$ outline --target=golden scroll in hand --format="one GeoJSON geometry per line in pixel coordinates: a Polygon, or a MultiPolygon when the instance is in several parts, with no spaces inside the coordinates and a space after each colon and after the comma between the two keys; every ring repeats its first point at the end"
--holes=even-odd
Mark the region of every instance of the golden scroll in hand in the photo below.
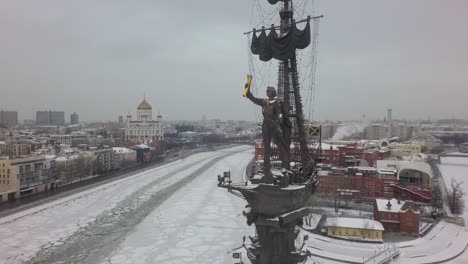
{"type": "Polygon", "coordinates": [[[247,76],[247,81],[245,85],[244,91],[242,95],[244,96],[242,97],[246,97],[250,89],[253,76],[249,74],[247,76]]]}

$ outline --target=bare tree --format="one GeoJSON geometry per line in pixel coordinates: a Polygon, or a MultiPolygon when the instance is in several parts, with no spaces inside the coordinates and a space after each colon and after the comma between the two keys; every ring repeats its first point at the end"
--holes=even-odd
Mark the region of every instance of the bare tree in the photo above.
{"type": "MultiPolygon", "coordinates": [[[[306,204],[310,207],[312,207],[316,206],[317,200],[316,196],[314,195],[313,195],[307,200],[306,204]]],[[[310,213],[306,216],[304,218],[306,225],[310,226],[312,222],[313,214],[311,210],[310,213]]]]}
{"type": "Polygon", "coordinates": [[[321,195],[326,202],[327,206],[333,207],[335,211],[335,213],[338,213],[341,203],[341,198],[338,191],[339,187],[337,189],[337,186],[335,185],[330,184],[330,185],[323,186],[321,190],[321,195]]]}
{"type": "Polygon", "coordinates": [[[73,158],[74,159],[70,159],[69,171],[69,175],[71,179],[71,183],[72,182],[76,181],[77,176],[77,172],[79,168],[78,163],[77,165],[77,160],[73,158]]]}
{"type": "Polygon", "coordinates": [[[353,190],[348,189],[344,189],[346,188],[346,186],[342,186],[342,188],[338,190],[341,192],[339,192],[340,200],[343,201],[343,207],[347,209],[352,201],[353,199],[353,190]]]}
{"type": "Polygon", "coordinates": [[[341,208],[348,208],[353,199],[353,195],[352,190],[348,189],[346,184],[339,184],[336,189],[332,190],[331,192],[333,199],[333,206],[336,214],[339,210],[341,208]]]}
{"type": "Polygon", "coordinates": [[[319,186],[318,194],[318,198],[322,199],[326,206],[334,208],[335,213],[338,213],[340,208],[348,208],[353,200],[357,197],[355,195],[359,190],[350,189],[351,185],[352,186],[350,182],[329,182],[331,183],[326,183],[319,186]]]}
{"type": "Polygon", "coordinates": [[[432,210],[434,211],[438,211],[438,210],[443,208],[443,200],[442,193],[440,189],[439,185],[435,185],[433,189],[431,202],[432,210]]]}
{"type": "Polygon", "coordinates": [[[75,162],[77,167],[77,173],[80,180],[81,181],[85,175],[85,169],[86,171],[85,164],[85,158],[81,155],[80,155],[75,162]]]}
{"type": "Polygon", "coordinates": [[[451,188],[448,192],[448,202],[449,208],[452,214],[457,215],[459,215],[463,213],[464,207],[464,197],[465,193],[463,190],[463,185],[462,187],[463,182],[459,182],[455,180],[452,177],[451,184],[451,188]]]}
{"type": "Polygon", "coordinates": [[[67,172],[65,164],[62,162],[57,162],[56,165],[56,170],[58,178],[62,183],[62,184],[67,183],[68,179],[67,178],[67,172]]]}

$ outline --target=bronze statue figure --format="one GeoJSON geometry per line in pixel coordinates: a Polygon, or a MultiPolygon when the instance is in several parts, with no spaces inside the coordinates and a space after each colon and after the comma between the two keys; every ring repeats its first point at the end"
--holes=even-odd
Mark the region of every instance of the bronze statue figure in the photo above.
{"type": "Polygon", "coordinates": [[[254,97],[250,90],[247,91],[247,98],[256,104],[262,107],[263,118],[262,132],[264,151],[264,165],[265,183],[272,183],[273,179],[271,172],[271,140],[273,139],[274,142],[278,147],[280,154],[281,165],[282,169],[289,170],[289,147],[287,143],[288,142],[285,136],[285,130],[289,129],[291,126],[288,116],[283,115],[283,109],[281,101],[277,99],[275,87],[267,87],[266,91],[268,99],[262,99],[254,97]]]}

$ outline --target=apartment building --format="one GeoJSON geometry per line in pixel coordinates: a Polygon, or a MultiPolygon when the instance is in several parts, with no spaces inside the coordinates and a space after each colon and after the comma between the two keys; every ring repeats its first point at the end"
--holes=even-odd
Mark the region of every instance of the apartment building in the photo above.
{"type": "Polygon", "coordinates": [[[55,161],[53,158],[45,156],[30,156],[28,157],[11,159],[7,158],[0,159],[0,201],[12,200],[28,194],[45,191],[55,188],[56,174],[56,168],[55,161]]]}

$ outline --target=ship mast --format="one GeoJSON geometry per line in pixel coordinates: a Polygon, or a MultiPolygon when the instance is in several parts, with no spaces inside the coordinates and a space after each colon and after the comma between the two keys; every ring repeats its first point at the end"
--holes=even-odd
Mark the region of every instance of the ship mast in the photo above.
{"type": "Polygon", "coordinates": [[[252,53],[259,56],[260,60],[265,62],[275,59],[279,61],[278,72],[278,98],[282,103],[283,111],[283,119],[281,141],[283,152],[288,154],[282,155],[281,162],[283,167],[293,172],[295,174],[293,181],[297,183],[301,183],[309,180],[312,175],[314,165],[309,153],[304,121],[302,100],[300,93],[299,80],[296,53],[297,49],[306,49],[311,43],[311,38],[310,21],[314,19],[318,19],[324,16],[309,17],[298,21],[293,20],[293,5],[292,0],[267,0],[270,4],[274,5],[279,2],[283,2],[283,6],[279,13],[281,20],[280,26],[271,25],[269,28],[254,29],[243,34],[248,34],[253,33],[251,48],[252,53]],[[307,22],[304,29],[298,29],[297,24],[307,22]],[[293,161],[294,166],[290,169],[291,161],[293,161]],[[279,34],[275,31],[279,28],[279,34]]]}
{"type": "MultiPolygon", "coordinates": [[[[306,203],[315,190],[318,183],[313,172],[313,163],[309,157],[303,114],[296,57],[296,50],[307,48],[311,44],[310,20],[323,16],[311,17],[298,21],[293,20],[292,0],[267,0],[270,4],[274,5],[281,1],[284,5],[280,12],[281,22],[279,26],[273,25],[269,28],[254,29],[243,34],[252,34],[251,50],[253,54],[258,55],[260,60],[266,62],[275,59],[279,61],[278,90],[278,98],[282,103],[282,115],[278,117],[280,124],[263,123],[262,131],[264,138],[264,162],[270,162],[271,149],[266,147],[270,142],[272,133],[277,133],[275,140],[278,138],[281,163],[290,165],[290,161],[294,161],[294,166],[282,167],[281,173],[276,170],[274,176],[269,166],[250,179],[250,184],[236,184],[232,183],[229,172],[225,172],[224,176],[218,175],[218,186],[227,189],[232,193],[245,199],[248,203],[242,214],[246,217],[248,225],[255,225],[257,235],[249,238],[252,244],[243,246],[251,263],[256,264],[270,264],[274,263],[289,264],[305,263],[311,254],[296,245],[298,234],[296,225],[302,225],[303,217],[311,213],[306,203]],[[303,30],[298,29],[295,24],[308,22],[303,30]],[[290,188],[291,178],[294,183],[294,188],[290,188]],[[287,155],[284,154],[287,147],[287,155]],[[269,172],[271,178],[267,178],[269,172]],[[280,33],[275,32],[278,28],[280,33]]],[[[250,95],[250,100],[272,112],[269,108],[270,104],[250,95]]],[[[279,109],[277,100],[272,100],[276,106],[274,110],[277,118],[279,109]]],[[[241,258],[241,252],[235,254],[237,259],[241,258]]],[[[304,235],[303,242],[309,238],[304,235]]],[[[271,98],[271,92],[267,95],[271,98]]]]}
{"type": "MultiPolygon", "coordinates": [[[[293,126],[291,131],[286,131],[285,136],[288,143],[292,142],[294,148],[293,152],[289,151],[292,155],[292,159],[297,162],[300,161],[303,169],[302,172],[302,179],[295,179],[301,181],[305,180],[311,172],[313,164],[309,156],[307,141],[306,137],[302,105],[302,101],[300,93],[296,56],[296,52],[292,57],[279,63],[278,87],[280,98],[283,102],[283,106],[285,111],[288,115],[293,126]]],[[[292,2],[289,0],[284,1],[283,8],[280,12],[281,21],[280,30],[280,34],[282,35],[288,32],[293,22],[293,17],[292,2]]]]}
{"type": "MultiPolygon", "coordinates": [[[[290,97],[289,92],[290,90],[289,65],[288,61],[279,61],[278,78],[278,99],[282,101],[283,105],[283,111],[289,115],[290,109],[290,97]]],[[[289,1],[285,1],[283,8],[280,12],[281,21],[280,26],[280,36],[288,32],[290,25],[290,20],[292,19],[293,13],[289,8],[289,1]]],[[[288,151],[290,154],[291,134],[291,129],[285,129],[284,132],[285,142],[288,147],[288,151]]],[[[288,169],[290,169],[290,162],[288,162],[288,169]]]]}

